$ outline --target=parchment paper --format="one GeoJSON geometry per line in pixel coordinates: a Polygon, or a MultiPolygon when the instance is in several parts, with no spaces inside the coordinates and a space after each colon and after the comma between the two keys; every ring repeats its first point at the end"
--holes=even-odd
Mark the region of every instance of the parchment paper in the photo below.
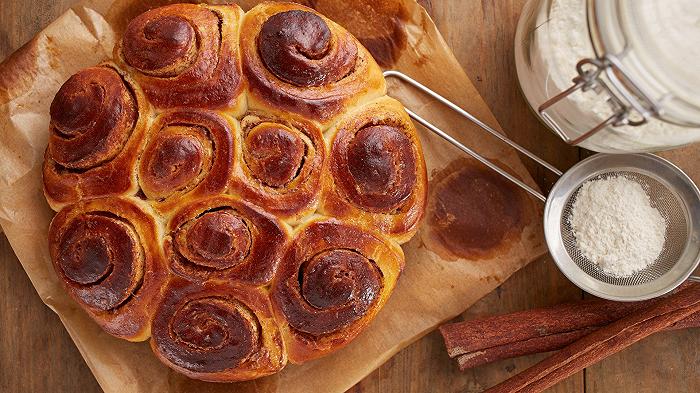
{"type": "MultiPolygon", "coordinates": [[[[166,368],[153,356],[147,343],[136,344],[116,339],[104,333],[63,291],[50,264],[46,235],[52,213],[44,200],[40,170],[47,139],[49,105],[58,88],[72,73],[110,57],[115,40],[130,17],[166,1],[139,1],[89,0],[66,12],[0,66],[0,223],[39,295],[59,316],[103,389],[108,392],[218,391],[297,392],[344,392],[401,349],[424,335],[440,323],[457,315],[490,291],[521,267],[545,252],[541,224],[541,205],[523,195],[518,230],[504,237],[503,241],[471,256],[450,255],[446,250],[436,253],[431,241],[429,219],[411,242],[404,246],[407,266],[391,299],[368,329],[348,347],[328,357],[299,366],[289,365],[275,376],[240,384],[211,384],[190,380],[166,368]]],[[[426,12],[413,0],[378,1],[308,0],[302,3],[313,6],[348,28],[369,47],[384,67],[402,70],[460,104],[488,123],[497,127],[496,121],[457,62],[426,12]]],[[[390,83],[390,94],[417,112],[426,116],[487,157],[496,159],[513,173],[530,184],[534,184],[514,153],[477,128],[407,88],[390,83]]],[[[420,129],[432,187],[436,182],[468,163],[460,153],[437,137],[420,129]]],[[[246,10],[257,1],[244,1],[242,5],[246,10]]],[[[467,202],[476,195],[461,195],[467,202]]]]}

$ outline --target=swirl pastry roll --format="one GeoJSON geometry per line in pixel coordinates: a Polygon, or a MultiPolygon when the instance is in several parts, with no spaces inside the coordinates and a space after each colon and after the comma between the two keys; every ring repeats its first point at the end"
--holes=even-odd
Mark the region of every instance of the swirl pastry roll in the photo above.
{"type": "Polygon", "coordinates": [[[346,219],[357,224],[376,228],[401,244],[414,236],[425,209],[427,186],[426,168],[419,139],[415,127],[399,102],[388,97],[383,97],[353,111],[342,118],[330,133],[332,144],[329,155],[330,180],[324,192],[321,210],[323,214],[346,219]]]}
{"type": "MultiPolygon", "coordinates": [[[[369,325],[389,297],[405,264],[401,245],[415,234],[426,205],[426,170],[418,136],[401,104],[387,96],[382,71],[367,50],[346,30],[310,8],[290,2],[265,2],[244,13],[238,5],[172,4],[150,10],[130,20],[118,34],[112,62],[82,70],[70,78],[57,93],[51,106],[51,122],[43,169],[44,190],[50,206],[58,212],[49,229],[49,249],[55,270],[70,296],[110,335],[137,342],[151,337],[152,350],[167,366],[191,378],[221,382],[249,380],[279,372],[287,362],[302,363],[328,354],[348,344],[369,325]]],[[[114,15],[128,15],[128,10],[114,10],[114,15]]]]}
{"type": "Polygon", "coordinates": [[[241,119],[241,131],[236,142],[237,154],[236,176],[234,176],[231,191],[237,193],[244,199],[251,201],[282,218],[295,222],[301,217],[315,211],[320,194],[321,177],[324,173],[326,148],[320,128],[309,122],[254,112],[250,112],[241,119]]]}
{"type": "Polygon", "coordinates": [[[228,109],[238,114],[245,106],[238,41],[238,34],[243,13],[237,5],[214,6],[186,4],[174,4],[147,11],[130,21],[116,50],[116,56],[129,67],[148,98],[158,108],[167,108],[183,106],[214,109],[228,109]]]}
{"type": "Polygon", "coordinates": [[[379,235],[334,219],[318,220],[308,222],[299,228],[293,242],[286,252],[272,286],[271,297],[280,323],[290,361],[294,363],[301,363],[327,354],[343,347],[358,335],[370,322],[389,297],[404,264],[404,257],[401,248],[393,242],[385,240],[379,235]]]}
{"type": "Polygon", "coordinates": [[[205,110],[192,109],[168,111],[159,116],[145,138],[146,144],[139,163],[138,174],[140,187],[147,198],[156,201],[157,208],[162,211],[181,205],[188,200],[210,195],[221,194],[227,187],[234,162],[234,131],[238,126],[235,121],[217,113],[205,110]]]}
{"type": "Polygon", "coordinates": [[[105,198],[82,201],[61,210],[52,220],[49,231],[49,248],[54,267],[70,296],[84,308],[90,316],[109,334],[132,341],[143,341],[149,337],[152,315],[168,273],[157,241],[160,237],[159,229],[146,205],[136,200],[116,198],[105,198]]]}
{"type": "Polygon", "coordinates": [[[346,30],[310,8],[290,3],[261,3],[246,14],[241,31],[240,43],[243,60],[243,71],[247,78],[250,89],[248,99],[250,108],[291,112],[319,122],[325,126],[330,124],[336,116],[344,112],[346,107],[362,103],[385,94],[386,86],[381,70],[367,50],[346,30]]]}
{"type": "Polygon", "coordinates": [[[273,317],[269,300],[261,289],[236,286],[230,283],[215,281],[192,283],[180,278],[173,278],[166,287],[162,303],[158,308],[154,319],[151,346],[158,358],[171,368],[191,378],[214,382],[229,382],[249,380],[272,374],[282,369],[286,363],[286,357],[281,336],[273,317]]]}
{"type": "Polygon", "coordinates": [[[48,202],[55,211],[68,204],[83,198],[118,195],[137,191],[137,183],[134,171],[141,139],[146,129],[149,116],[148,107],[143,96],[111,64],[85,69],[72,76],[62,85],[51,104],[49,137],[43,165],[44,191],[48,202]]]}
{"type": "Polygon", "coordinates": [[[287,229],[277,218],[254,205],[229,196],[219,196],[211,198],[199,200],[180,209],[168,223],[168,233],[164,240],[165,252],[171,268],[175,273],[194,281],[213,279],[242,281],[249,284],[262,285],[270,281],[276,269],[288,239],[287,229]]]}

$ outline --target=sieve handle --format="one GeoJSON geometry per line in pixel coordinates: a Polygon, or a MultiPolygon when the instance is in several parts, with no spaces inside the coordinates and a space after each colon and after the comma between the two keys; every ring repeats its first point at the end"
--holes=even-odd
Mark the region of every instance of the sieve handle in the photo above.
{"type": "Polygon", "coordinates": [[[700,276],[691,276],[687,279],[689,280],[687,281],[698,282],[700,283],[700,276]]]}
{"type": "MultiPolygon", "coordinates": [[[[489,133],[539,164],[556,175],[562,177],[562,172],[552,165],[497,131],[467,111],[405,74],[395,70],[388,70],[384,72],[385,78],[393,77],[411,85],[454,111],[489,133]]],[[[501,168],[473,150],[461,143],[449,134],[406,107],[406,111],[411,118],[456,147],[465,153],[471,156],[486,166],[495,171],[530,194],[544,202],[546,198],[543,194],[501,168]]]]}

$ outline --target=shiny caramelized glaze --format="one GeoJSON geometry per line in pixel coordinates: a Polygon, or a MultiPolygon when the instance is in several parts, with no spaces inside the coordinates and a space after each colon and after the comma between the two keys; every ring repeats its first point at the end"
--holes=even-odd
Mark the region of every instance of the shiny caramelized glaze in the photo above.
{"type": "Polygon", "coordinates": [[[183,227],[179,228],[176,235],[176,246],[179,253],[188,260],[197,265],[208,268],[219,270],[233,267],[249,255],[252,240],[250,231],[244,220],[233,212],[227,211],[210,211],[201,214],[193,223],[188,223],[187,228],[183,227]]]}
{"type": "Polygon", "coordinates": [[[271,295],[274,305],[287,325],[284,331],[291,362],[301,362],[321,356],[331,350],[345,345],[357,335],[360,329],[368,323],[387,299],[403,266],[403,255],[400,248],[358,227],[335,220],[315,220],[300,227],[292,244],[282,259],[279,271],[274,281],[271,295]]]}
{"type": "Polygon", "coordinates": [[[302,87],[315,87],[327,85],[339,81],[353,71],[357,57],[357,46],[353,40],[341,43],[333,40],[332,33],[325,21],[319,16],[311,12],[300,10],[293,10],[275,14],[265,21],[258,36],[257,41],[260,56],[266,68],[279,78],[291,84],[302,87]]]}
{"type": "Polygon", "coordinates": [[[206,108],[230,108],[238,106],[243,85],[240,69],[240,59],[237,49],[237,28],[243,12],[237,7],[220,7],[186,4],[176,4],[147,11],[129,22],[117,52],[126,65],[134,69],[134,75],[150,101],[157,107],[167,108],[183,106],[206,108]]]}
{"type": "Polygon", "coordinates": [[[165,288],[164,300],[157,311],[153,324],[152,348],[158,357],[169,366],[191,377],[214,382],[247,380],[278,372],[287,362],[279,331],[273,319],[269,301],[262,290],[240,286],[231,282],[217,282],[193,283],[176,277],[165,288]]]}
{"type": "Polygon", "coordinates": [[[285,3],[268,3],[254,8],[246,14],[240,36],[243,71],[249,85],[249,105],[253,108],[279,113],[291,112],[327,126],[349,107],[386,94],[386,86],[380,69],[370,55],[353,36],[336,24],[307,7],[285,3]]]}
{"type": "Polygon", "coordinates": [[[345,218],[377,228],[401,243],[411,238],[415,232],[425,209],[427,184],[427,175],[417,132],[399,102],[385,96],[342,117],[331,132],[332,140],[329,163],[332,182],[327,183],[320,211],[326,215],[345,218]]]}
{"type": "Polygon", "coordinates": [[[112,159],[122,150],[136,123],[137,111],[135,99],[116,71],[106,67],[96,67],[84,70],[74,75],[60,88],[51,105],[50,112],[52,123],[47,152],[49,157],[65,168],[85,170],[112,159]]]}
{"type": "Polygon", "coordinates": [[[344,249],[334,249],[321,252],[313,256],[299,268],[299,291],[296,299],[307,304],[281,301],[281,303],[290,325],[296,330],[314,335],[320,335],[332,333],[361,318],[375,302],[381,290],[381,275],[372,261],[358,252],[344,249]]]}
{"type": "Polygon", "coordinates": [[[232,179],[231,191],[281,217],[294,222],[314,211],[318,202],[325,165],[326,149],[324,140],[320,129],[310,122],[292,118],[277,116],[264,112],[249,112],[241,120],[241,134],[236,147],[241,151],[236,172],[232,179]]]}
{"type": "Polygon", "coordinates": [[[420,141],[401,104],[387,97],[382,71],[363,46],[343,28],[309,8],[290,3],[262,3],[245,14],[236,4],[219,6],[178,4],[153,9],[131,19],[114,50],[114,62],[80,71],[65,83],[52,102],[49,140],[44,163],[44,190],[50,206],[57,211],[48,233],[53,267],[70,296],[109,334],[132,341],[149,340],[154,353],[167,366],[191,378],[220,382],[244,381],[276,373],[289,361],[299,364],[343,348],[367,327],[391,295],[405,262],[400,245],[414,235],[425,207],[426,177],[420,141]]]}
{"type": "Polygon", "coordinates": [[[84,69],[71,77],[59,90],[50,107],[50,130],[43,168],[44,191],[50,204],[56,210],[83,197],[95,197],[125,194],[137,187],[132,171],[138,156],[139,143],[145,130],[146,118],[150,115],[142,98],[112,65],[108,65],[84,69]]]}
{"type": "Polygon", "coordinates": [[[159,117],[147,133],[146,144],[140,160],[138,173],[141,189],[148,198],[156,200],[159,209],[169,209],[185,200],[222,193],[226,189],[234,160],[233,125],[224,117],[212,111],[193,109],[195,110],[175,110],[166,112],[159,117]]]}
{"type": "Polygon", "coordinates": [[[243,141],[244,147],[244,160],[254,178],[258,179],[261,183],[270,187],[281,187],[289,183],[296,177],[302,166],[305,157],[305,141],[291,129],[283,125],[271,123],[263,123],[250,130],[243,141]]]}
{"type": "Polygon", "coordinates": [[[160,300],[159,293],[167,278],[167,270],[159,246],[157,225],[153,213],[147,205],[121,198],[102,198],[83,201],[61,210],[54,218],[49,229],[49,249],[56,272],[62,279],[69,294],[110,334],[133,341],[142,341],[150,335],[151,309],[160,300]]]}
{"type": "Polygon", "coordinates": [[[271,280],[288,239],[288,230],[277,218],[254,205],[229,196],[220,196],[201,200],[183,207],[177,211],[169,223],[164,248],[171,267],[176,274],[196,281],[210,279],[237,280],[256,285],[263,285],[271,280]]]}
{"type": "Polygon", "coordinates": [[[417,173],[412,141],[398,127],[383,125],[369,125],[361,129],[356,134],[348,133],[338,138],[334,147],[334,169],[339,174],[336,178],[337,184],[352,202],[369,211],[390,211],[398,208],[410,195],[416,185],[417,173]]]}
{"type": "Polygon", "coordinates": [[[68,281],[76,286],[75,294],[87,305],[102,311],[115,309],[132,295],[140,284],[143,276],[144,260],[138,236],[128,223],[116,218],[92,213],[83,215],[73,220],[66,229],[59,243],[60,254],[57,263],[68,281]]]}

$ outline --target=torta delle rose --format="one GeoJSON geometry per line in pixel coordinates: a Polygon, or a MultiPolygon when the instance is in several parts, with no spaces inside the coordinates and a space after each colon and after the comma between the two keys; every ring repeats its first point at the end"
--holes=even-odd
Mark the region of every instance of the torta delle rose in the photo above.
{"type": "Polygon", "coordinates": [[[154,353],[165,365],[192,378],[223,382],[248,380],[276,373],[289,362],[300,363],[329,354],[345,346],[366,328],[388,299],[405,264],[401,245],[414,235],[425,208],[427,186],[425,164],[416,130],[400,103],[388,97],[382,72],[368,51],[346,30],[309,8],[291,3],[262,3],[245,14],[238,6],[178,4],[153,9],[131,19],[115,48],[113,60],[75,73],[59,90],[52,103],[49,139],[43,168],[44,192],[51,207],[57,212],[48,233],[52,262],[68,293],[108,334],[131,341],[149,340],[154,353]]]}

